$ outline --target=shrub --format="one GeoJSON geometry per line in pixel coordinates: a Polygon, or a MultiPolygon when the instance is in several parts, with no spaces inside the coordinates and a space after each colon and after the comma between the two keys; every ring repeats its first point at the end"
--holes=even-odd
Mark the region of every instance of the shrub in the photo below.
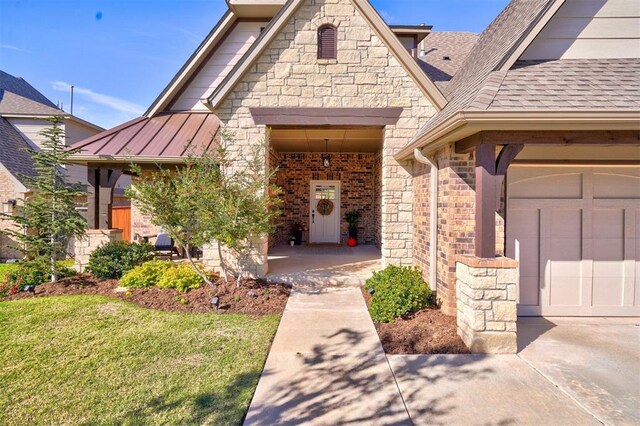
{"type": "Polygon", "coordinates": [[[102,278],[120,278],[127,272],[144,262],[152,259],[153,246],[147,243],[132,243],[124,241],[112,241],[96,249],[90,256],[87,270],[97,277],[102,278]]]}
{"type": "Polygon", "coordinates": [[[372,278],[366,281],[367,289],[374,289],[369,309],[374,322],[392,322],[397,318],[407,314],[415,312],[426,307],[431,296],[431,290],[422,278],[420,271],[413,267],[399,267],[391,265],[383,270],[373,274],[372,278]]]}
{"type": "MultiPolygon", "coordinates": [[[[42,259],[22,262],[16,264],[16,268],[6,273],[0,286],[0,298],[4,298],[8,295],[16,293],[23,290],[25,286],[36,286],[50,281],[50,267],[46,260],[42,259]]],[[[74,270],[68,267],[68,262],[64,261],[57,263],[58,269],[58,279],[67,277],[77,274],[74,270]]]]}
{"type": "Polygon", "coordinates": [[[167,288],[174,288],[181,292],[186,292],[191,289],[195,289],[200,287],[204,281],[193,269],[190,264],[185,263],[177,265],[170,268],[165,271],[157,284],[158,287],[167,288]]]}
{"type": "Polygon", "coordinates": [[[142,264],[125,273],[120,282],[123,287],[132,288],[144,288],[156,285],[160,280],[162,276],[167,270],[173,266],[170,261],[158,260],[152,260],[142,264]]]}

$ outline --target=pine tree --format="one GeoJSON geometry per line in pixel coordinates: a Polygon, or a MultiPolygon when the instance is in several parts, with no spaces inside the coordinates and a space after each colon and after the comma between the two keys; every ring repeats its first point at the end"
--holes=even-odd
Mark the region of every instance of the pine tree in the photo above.
{"type": "Polygon", "coordinates": [[[34,162],[35,176],[23,176],[25,184],[30,192],[16,209],[15,214],[2,216],[13,221],[16,226],[4,231],[20,243],[20,248],[29,260],[44,260],[50,264],[51,281],[56,281],[58,276],[56,261],[67,256],[67,244],[71,238],[84,238],[87,221],[76,211],[77,199],[86,195],[79,184],[70,185],[66,180],[65,165],[69,163],[69,158],[78,150],[68,150],[64,142],[64,131],[61,127],[62,120],[58,117],[50,117],[51,127],[39,132],[45,139],[40,150],[29,150],[34,162]]]}

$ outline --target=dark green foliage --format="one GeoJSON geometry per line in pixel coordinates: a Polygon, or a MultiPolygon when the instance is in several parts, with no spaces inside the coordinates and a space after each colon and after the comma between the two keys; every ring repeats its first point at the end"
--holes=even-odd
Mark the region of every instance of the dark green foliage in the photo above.
{"type": "Polygon", "coordinates": [[[20,247],[28,259],[46,259],[50,269],[51,281],[55,281],[58,277],[56,261],[66,258],[68,241],[72,238],[84,238],[86,221],[76,210],[76,199],[86,194],[79,185],[68,185],[63,165],[68,164],[70,156],[78,152],[66,149],[64,131],[60,126],[62,119],[58,117],[49,118],[52,126],[39,133],[45,138],[41,150],[28,150],[33,157],[35,174],[31,176],[22,176],[31,193],[24,202],[20,202],[13,215],[0,214],[0,217],[13,221],[15,226],[1,231],[18,241],[20,247]]]}
{"type": "Polygon", "coordinates": [[[369,309],[374,322],[393,322],[397,318],[407,314],[415,312],[427,306],[431,296],[431,290],[422,278],[420,271],[414,267],[399,267],[391,265],[381,271],[375,272],[372,277],[366,281],[366,289],[374,289],[369,309]]]}
{"type": "MultiPolygon", "coordinates": [[[[19,263],[16,268],[6,273],[0,284],[0,299],[23,290],[27,286],[36,286],[49,281],[50,275],[50,265],[43,259],[37,259],[39,260],[27,261],[19,263]]],[[[76,274],[76,272],[65,265],[61,262],[57,262],[58,279],[68,277],[76,274]]]]}
{"type": "Polygon", "coordinates": [[[357,210],[353,210],[348,212],[345,214],[345,219],[347,222],[350,230],[354,230],[357,229],[358,222],[360,218],[361,214],[361,212],[357,210]]]}
{"type": "Polygon", "coordinates": [[[111,278],[120,278],[127,272],[146,261],[151,260],[153,256],[153,246],[147,243],[132,243],[124,241],[112,241],[96,249],[91,255],[89,260],[88,271],[97,277],[106,279],[111,278]]]}

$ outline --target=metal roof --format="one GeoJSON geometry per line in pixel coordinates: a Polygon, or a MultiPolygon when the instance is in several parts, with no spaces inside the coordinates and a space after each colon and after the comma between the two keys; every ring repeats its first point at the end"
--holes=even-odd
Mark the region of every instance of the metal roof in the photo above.
{"type": "Polygon", "coordinates": [[[220,122],[217,116],[211,113],[189,112],[179,112],[175,113],[162,113],[150,118],[146,117],[138,118],[74,144],[71,148],[81,150],[76,156],[78,160],[90,156],[97,160],[101,157],[106,157],[112,160],[128,161],[132,159],[176,158],[185,157],[193,153],[201,153],[207,150],[212,146],[220,126],[220,122]]]}

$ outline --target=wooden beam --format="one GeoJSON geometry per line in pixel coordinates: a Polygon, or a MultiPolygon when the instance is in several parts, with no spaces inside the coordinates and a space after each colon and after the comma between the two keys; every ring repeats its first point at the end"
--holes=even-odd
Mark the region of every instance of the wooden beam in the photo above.
{"type": "Polygon", "coordinates": [[[493,145],[483,144],[477,146],[476,153],[475,182],[476,186],[475,197],[476,201],[475,218],[476,225],[475,230],[475,256],[481,258],[494,258],[496,253],[495,248],[496,239],[495,228],[495,212],[496,214],[495,202],[497,195],[495,147],[493,145]]]}
{"type": "Polygon", "coordinates": [[[87,211],[86,216],[88,229],[98,229],[98,223],[99,189],[99,170],[95,168],[87,168],[88,175],[87,196],[87,211]]]}
{"type": "Polygon", "coordinates": [[[520,152],[524,149],[524,144],[510,144],[503,147],[497,158],[496,163],[496,174],[501,176],[505,175],[509,166],[520,152]]]}
{"type": "Polygon", "coordinates": [[[486,131],[480,132],[456,142],[456,153],[466,153],[470,152],[477,146],[482,144],[501,145],[513,144],[534,145],[568,146],[589,145],[640,145],[640,131],[547,131],[542,130],[540,131],[486,131]]]}
{"type": "Polygon", "coordinates": [[[98,220],[97,229],[112,229],[112,214],[113,194],[113,190],[118,179],[122,174],[122,170],[117,169],[113,170],[105,169],[99,169],[99,185],[98,220]]]}

